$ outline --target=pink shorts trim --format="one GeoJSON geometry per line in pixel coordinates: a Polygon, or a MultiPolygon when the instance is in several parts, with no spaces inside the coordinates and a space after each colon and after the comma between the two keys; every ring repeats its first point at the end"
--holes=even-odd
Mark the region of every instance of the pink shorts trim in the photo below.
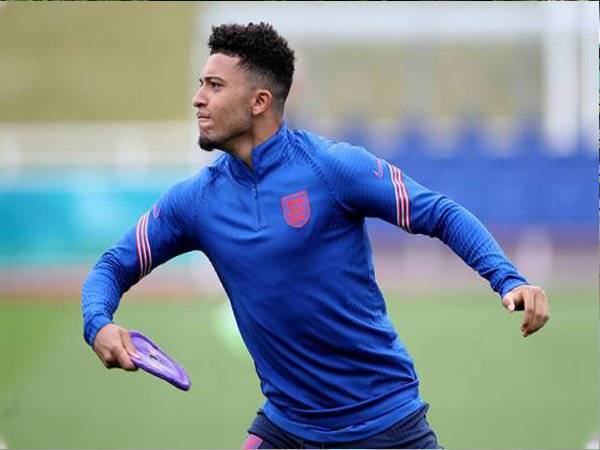
{"type": "Polygon", "coordinates": [[[255,435],[251,434],[249,434],[244,443],[242,447],[242,450],[251,450],[258,449],[263,442],[263,439],[255,435]]]}

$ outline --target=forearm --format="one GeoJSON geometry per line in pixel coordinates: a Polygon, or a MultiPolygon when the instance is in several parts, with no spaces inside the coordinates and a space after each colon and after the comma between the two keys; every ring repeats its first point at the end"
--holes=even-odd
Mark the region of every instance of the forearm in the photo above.
{"type": "Polygon", "coordinates": [[[434,212],[436,225],[433,229],[431,235],[438,238],[451,248],[461,259],[489,282],[493,290],[502,296],[519,285],[527,284],[527,280],[522,276],[506,256],[494,238],[482,223],[466,209],[446,197],[440,197],[435,206],[434,212]]]}
{"type": "Polygon", "coordinates": [[[83,285],[82,292],[82,309],[84,325],[84,338],[91,347],[99,330],[107,324],[112,322],[114,313],[118,307],[121,296],[130,288],[134,281],[127,279],[124,275],[126,271],[113,253],[107,252],[102,256],[89,273],[83,285]]]}

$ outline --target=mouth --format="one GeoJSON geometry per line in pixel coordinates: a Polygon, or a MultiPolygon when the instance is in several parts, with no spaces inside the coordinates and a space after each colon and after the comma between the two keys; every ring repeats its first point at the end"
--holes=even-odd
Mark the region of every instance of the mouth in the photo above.
{"type": "Polygon", "coordinates": [[[201,128],[207,127],[210,121],[211,121],[210,116],[202,114],[197,114],[197,119],[198,127],[201,128]]]}

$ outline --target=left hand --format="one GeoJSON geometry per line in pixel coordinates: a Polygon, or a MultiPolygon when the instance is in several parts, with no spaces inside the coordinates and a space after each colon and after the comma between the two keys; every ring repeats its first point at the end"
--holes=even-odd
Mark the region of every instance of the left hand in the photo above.
{"type": "Polygon", "coordinates": [[[502,301],[506,309],[510,312],[524,310],[525,312],[521,327],[521,331],[524,337],[528,336],[542,328],[549,319],[549,309],[548,300],[545,293],[540,287],[529,285],[522,285],[515,288],[509,292],[503,297],[502,301]]]}

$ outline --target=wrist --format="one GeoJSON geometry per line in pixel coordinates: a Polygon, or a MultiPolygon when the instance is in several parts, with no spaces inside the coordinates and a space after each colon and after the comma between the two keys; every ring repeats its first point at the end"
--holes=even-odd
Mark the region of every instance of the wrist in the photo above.
{"type": "Polygon", "coordinates": [[[104,315],[94,315],[88,322],[87,320],[84,329],[84,337],[89,346],[93,346],[94,341],[99,331],[105,326],[112,323],[112,319],[104,315]]]}

